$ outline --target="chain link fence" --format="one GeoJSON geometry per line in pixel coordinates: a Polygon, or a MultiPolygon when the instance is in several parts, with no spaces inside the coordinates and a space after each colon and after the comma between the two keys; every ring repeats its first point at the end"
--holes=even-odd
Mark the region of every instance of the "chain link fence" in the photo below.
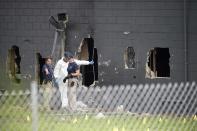
{"type": "Polygon", "coordinates": [[[0,93],[0,131],[74,131],[197,131],[197,86],[195,82],[190,83],[175,83],[163,84],[127,85],[119,85],[98,87],[91,87],[87,88],[82,86],[77,89],[77,100],[78,110],[74,112],[67,112],[61,109],[61,104],[60,95],[57,90],[54,92],[49,104],[50,108],[46,108],[42,105],[45,101],[44,98],[46,91],[36,87],[35,83],[32,84],[32,90],[7,92],[2,90],[0,93]]]}

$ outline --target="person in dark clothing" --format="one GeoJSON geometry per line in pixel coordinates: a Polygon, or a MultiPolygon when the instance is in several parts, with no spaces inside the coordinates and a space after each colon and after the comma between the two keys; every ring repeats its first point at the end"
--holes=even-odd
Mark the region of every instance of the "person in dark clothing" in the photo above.
{"type": "Polygon", "coordinates": [[[43,90],[43,101],[44,99],[43,104],[44,108],[47,108],[45,109],[50,110],[50,106],[49,105],[53,92],[53,83],[52,83],[54,75],[53,72],[52,63],[52,59],[50,58],[46,58],[45,63],[42,68],[43,78],[44,79],[42,84],[43,90]]]}
{"type": "Polygon", "coordinates": [[[44,81],[45,83],[50,82],[52,82],[53,78],[53,73],[52,62],[51,58],[46,58],[45,63],[42,68],[42,70],[44,81]]]}
{"type": "Polygon", "coordinates": [[[77,109],[77,97],[76,93],[78,85],[78,77],[80,76],[80,72],[79,67],[75,61],[72,54],[70,54],[67,56],[68,60],[68,65],[67,69],[68,75],[64,78],[63,82],[65,83],[67,79],[68,81],[68,93],[67,91],[68,98],[68,102],[69,110],[72,111],[76,111],[77,109]]]}
{"type": "Polygon", "coordinates": [[[67,67],[68,74],[76,73],[77,70],[79,70],[79,66],[75,63],[77,62],[72,62],[68,64],[68,69],[67,67]]]}
{"type": "Polygon", "coordinates": [[[79,71],[79,66],[75,63],[77,62],[72,61],[74,62],[69,63],[71,62],[69,62],[67,69],[68,74],[63,81],[65,83],[67,79],[76,77],[81,74],[78,73],[76,74],[75,73],[79,71]],[[74,74],[76,75],[74,76],[73,74],[74,74]]]}

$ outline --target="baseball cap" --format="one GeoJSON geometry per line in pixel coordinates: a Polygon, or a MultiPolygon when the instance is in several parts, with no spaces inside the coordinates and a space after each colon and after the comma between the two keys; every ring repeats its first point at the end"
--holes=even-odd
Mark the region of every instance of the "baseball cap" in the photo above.
{"type": "Polygon", "coordinates": [[[73,54],[71,52],[67,51],[64,52],[64,57],[67,58],[73,58],[73,54]]]}

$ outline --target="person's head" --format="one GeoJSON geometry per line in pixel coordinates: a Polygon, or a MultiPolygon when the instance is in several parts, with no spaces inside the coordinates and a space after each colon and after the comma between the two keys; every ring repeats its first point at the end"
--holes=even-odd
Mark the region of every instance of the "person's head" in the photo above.
{"type": "Polygon", "coordinates": [[[73,54],[70,52],[66,51],[64,54],[64,61],[67,62],[72,62],[74,59],[73,54]]]}
{"type": "Polygon", "coordinates": [[[49,65],[53,64],[52,63],[52,59],[49,57],[45,59],[45,63],[49,65]]]}

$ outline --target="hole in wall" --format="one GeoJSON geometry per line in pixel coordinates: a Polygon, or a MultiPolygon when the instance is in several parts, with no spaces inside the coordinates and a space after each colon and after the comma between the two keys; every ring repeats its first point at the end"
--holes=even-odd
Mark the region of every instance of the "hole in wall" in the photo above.
{"type": "Polygon", "coordinates": [[[94,39],[92,38],[84,38],[81,43],[78,50],[78,58],[81,60],[87,60],[89,61],[94,60],[94,64],[92,65],[84,65],[80,66],[80,71],[82,74],[82,84],[86,86],[90,86],[90,85],[94,84],[95,81],[98,81],[98,57],[97,50],[98,49],[94,48],[94,39]]]}
{"type": "Polygon", "coordinates": [[[94,71],[95,81],[98,81],[98,55],[97,48],[94,48],[94,71]]]}
{"type": "Polygon", "coordinates": [[[6,62],[6,71],[10,79],[13,79],[16,83],[20,83],[21,79],[20,77],[21,71],[21,65],[20,67],[21,60],[20,51],[18,46],[14,45],[9,49],[8,50],[8,54],[6,62]]]}
{"type": "Polygon", "coordinates": [[[170,76],[170,67],[169,63],[170,55],[169,48],[163,48],[158,47],[151,49],[148,53],[147,63],[146,64],[146,78],[154,79],[155,78],[169,78],[170,76]]]}
{"type": "Polygon", "coordinates": [[[42,57],[42,56],[38,51],[36,54],[36,71],[35,69],[36,73],[36,81],[37,79],[38,83],[43,84],[44,78],[45,77],[42,71],[42,69],[47,60],[49,59],[53,60],[52,59],[51,57],[42,57]]]}
{"type": "Polygon", "coordinates": [[[135,58],[135,52],[133,47],[127,47],[124,53],[124,59],[125,65],[125,69],[135,69],[135,65],[136,67],[135,63],[136,65],[135,58]]]}
{"type": "Polygon", "coordinates": [[[39,53],[40,52],[36,53],[36,71],[35,69],[36,73],[35,71],[36,76],[35,76],[37,81],[38,81],[39,84],[42,84],[44,79],[43,73],[42,72],[42,68],[45,63],[45,58],[43,58],[41,54],[39,53]]]}
{"type": "Polygon", "coordinates": [[[20,74],[21,73],[20,69],[20,65],[21,59],[19,48],[18,46],[14,45],[13,47],[12,45],[12,49],[14,52],[14,57],[15,67],[16,71],[15,69],[16,73],[16,74],[20,74]]]}
{"type": "Polygon", "coordinates": [[[65,21],[69,18],[67,18],[67,14],[65,13],[59,13],[57,14],[58,18],[58,21],[65,21]]]}

